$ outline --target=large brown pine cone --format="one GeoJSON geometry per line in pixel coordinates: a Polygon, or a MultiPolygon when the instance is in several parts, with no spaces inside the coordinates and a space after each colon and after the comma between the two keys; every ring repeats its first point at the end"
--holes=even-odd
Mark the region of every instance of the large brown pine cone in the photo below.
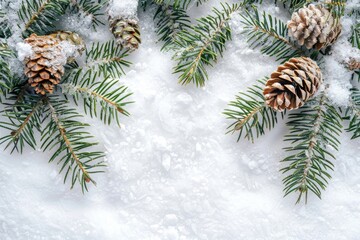
{"type": "Polygon", "coordinates": [[[60,40],[51,36],[38,36],[35,34],[31,34],[31,36],[25,39],[25,43],[29,44],[32,48],[33,54],[25,59],[25,75],[29,78],[28,81],[31,86],[35,89],[36,93],[44,95],[47,93],[53,93],[54,89],[54,86],[60,83],[61,78],[64,73],[64,55],[61,47],[59,44],[60,40]]]}
{"type": "Polygon", "coordinates": [[[314,48],[318,50],[325,47],[330,45],[337,40],[341,32],[342,27],[341,26],[340,21],[336,21],[328,9],[321,5],[315,5],[311,4],[307,7],[304,7],[293,13],[291,19],[288,23],[289,35],[298,41],[299,45],[305,45],[305,47],[309,49],[314,48]]]}
{"type": "Polygon", "coordinates": [[[138,49],[139,45],[141,42],[140,32],[140,28],[138,24],[138,19],[135,17],[129,18],[117,17],[113,18],[111,17],[109,18],[110,26],[110,30],[113,34],[118,44],[123,47],[132,50],[138,49]]]}
{"type": "Polygon", "coordinates": [[[273,72],[267,82],[263,92],[267,105],[276,110],[282,111],[286,109],[290,110],[299,108],[312,96],[315,94],[322,82],[322,73],[316,62],[306,57],[301,57],[299,58],[293,58],[278,67],[277,71],[273,72]]]}

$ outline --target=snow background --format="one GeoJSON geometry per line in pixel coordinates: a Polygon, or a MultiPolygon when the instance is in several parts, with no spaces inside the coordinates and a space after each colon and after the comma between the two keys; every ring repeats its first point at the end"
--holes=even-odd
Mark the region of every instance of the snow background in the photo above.
{"type": "MultiPolygon", "coordinates": [[[[242,36],[235,34],[233,41],[228,43],[226,52],[215,68],[209,69],[210,78],[205,87],[201,89],[191,85],[185,87],[177,84],[177,76],[172,74],[171,55],[160,52],[161,44],[157,44],[151,12],[139,12],[143,42],[139,50],[133,53],[128,59],[134,63],[121,80],[135,93],[132,98],[136,103],[129,106],[130,118],[123,118],[122,130],[115,126],[103,126],[99,120],[86,117],[85,121],[92,125],[90,132],[94,134],[107,154],[108,167],[105,173],[95,176],[98,185],[84,195],[78,187],[69,191],[69,184],[63,184],[63,175],[59,175],[57,165],[47,163],[50,154],[29,150],[23,155],[1,152],[0,185],[0,240],[27,239],[122,239],[162,239],[167,240],[224,239],[359,239],[360,233],[360,147],[357,141],[350,141],[350,136],[346,134],[341,135],[342,146],[338,152],[332,179],[321,201],[311,194],[307,205],[301,204],[295,205],[296,194],[283,199],[281,165],[279,161],[284,157],[282,137],[288,132],[282,121],[270,132],[252,144],[244,140],[236,142],[237,135],[224,135],[228,122],[222,113],[228,103],[240,91],[244,90],[258,79],[270,74],[279,65],[273,59],[248,48],[242,36]]],[[[105,27],[98,33],[88,33],[85,23],[81,29],[88,41],[105,40],[112,38],[105,27]]],[[[212,6],[219,6],[218,1],[212,0],[209,4],[190,10],[191,16],[198,17],[208,14],[212,6]]],[[[69,16],[63,23],[68,29],[77,28],[80,23],[69,16]]],[[[264,5],[268,12],[279,15],[279,9],[269,4],[264,5]]],[[[291,16],[281,14],[286,21],[291,16]]]]}

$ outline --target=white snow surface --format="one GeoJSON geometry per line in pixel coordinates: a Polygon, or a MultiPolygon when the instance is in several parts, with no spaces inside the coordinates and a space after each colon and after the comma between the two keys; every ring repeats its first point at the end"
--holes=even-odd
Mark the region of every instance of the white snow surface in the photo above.
{"type": "MultiPolygon", "coordinates": [[[[257,80],[270,74],[279,65],[272,58],[264,56],[257,50],[250,49],[241,34],[233,36],[233,41],[229,42],[224,56],[213,68],[209,68],[209,80],[203,89],[190,85],[185,87],[177,84],[177,76],[172,74],[171,55],[160,52],[161,44],[157,44],[151,12],[139,13],[143,43],[140,49],[130,55],[129,60],[134,63],[127,71],[127,75],[119,80],[135,92],[131,99],[135,101],[128,109],[132,116],[123,119],[121,130],[116,126],[104,126],[99,120],[85,117],[85,121],[91,124],[90,130],[99,140],[101,148],[107,152],[106,160],[108,165],[105,173],[96,175],[97,187],[92,187],[84,196],[78,186],[71,190],[68,183],[63,185],[63,175],[58,174],[59,166],[47,162],[51,154],[26,149],[25,154],[11,154],[8,150],[1,152],[0,185],[0,240],[61,240],[65,239],[78,240],[215,240],[278,239],[357,240],[360,235],[360,146],[358,141],[350,141],[350,136],[345,134],[340,137],[343,144],[336,154],[335,169],[322,200],[310,195],[307,204],[295,205],[296,195],[283,198],[282,174],[278,170],[283,166],[279,161],[285,156],[282,139],[287,130],[282,120],[275,129],[259,139],[253,144],[243,140],[236,142],[237,135],[224,135],[228,122],[222,112],[239,91],[243,91],[257,80]]],[[[212,5],[219,6],[218,1],[212,0],[209,5],[191,9],[191,16],[199,17],[206,14],[212,5]]],[[[280,11],[269,4],[268,10],[274,12],[280,11]]]]}
{"type": "Polygon", "coordinates": [[[30,44],[22,42],[20,42],[16,44],[16,49],[19,61],[23,61],[25,58],[29,57],[34,54],[32,47],[30,44]]]}
{"type": "Polygon", "coordinates": [[[136,0],[111,0],[108,12],[111,17],[119,17],[117,16],[127,17],[136,16],[137,14],[138,2],[140,1],[136,0]]]}

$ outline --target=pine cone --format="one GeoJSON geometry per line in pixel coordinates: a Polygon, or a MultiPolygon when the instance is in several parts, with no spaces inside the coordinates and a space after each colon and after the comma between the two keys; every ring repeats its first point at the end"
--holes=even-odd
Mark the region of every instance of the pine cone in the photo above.
{"type": "Polygon", "coordinates": [[[31,86],[35,88],[36,93],[44,95],[47,93],[53,93],[54,87],[55,85],[59,84],[60,80],[64,73],[64,61],[66,62],[61,46],[59,44],[60,40],[51,36],[37,36],[36,34],[32,34],[24,41],[28,44],[32,46],[33,54],[25,59],[25,74],[29,79],[28,81],[31,86]]]}
{"type": "Polygon", "coordinates": [[[68,56],[67,62],[70,63],[74,61],[76,57],[82,55],[82,54],[85,49],[85,44],[82,38],[76,33],[68,31],[58,31],[51,34],[49,35],[56,38],[60,40],[61,41],[66,41],[75,46],[76,47],[76,51],[70,56],[68,56]]]}
{"type": "Polygon", "coordinates": [[[138,20],[135,16],[135,18],[128,18],[118,17],[114,18],[110,17],[109,22],[110,20],[110,30],[113,34],[118,44],[125,48],[132,50],[138,49],[139,45],[141,42],[140,32],[140,28],[138,24],[138,20]]]}
{"type": "Polygon", "coordinates": [[[352,57],[348,63],[348,66],[349,70],[359,70],[360,68],[360,62],[353,58],[352,57]]]}
{"type": "Polygon", "coordinates": [[[309,6],[300,9],[292,14],[292,18],[288,23],[289,35],[298,41],[299,45],[303,46],[304,45],[309,49],[314,48],[318,50],[322,48],[330,45],[337,40],[341,32],[342,27],[339,21],[336,21],[328,9],[321,5],[316,5],[310,4],[309,6]]]}
{"type": "Polygon", "coordinates": [[[302,57],[298,58],[293,58],[278,67],[277,71],[273,72],[267,82],[263,92],[267,105],[277,110],[282,111],[286,109],[290,110],[292,109],[296,109],[304,105],[304,104],[309,98],[315,94],[322,82],[322,73],[316,62],[306,57],[302,57]]]}

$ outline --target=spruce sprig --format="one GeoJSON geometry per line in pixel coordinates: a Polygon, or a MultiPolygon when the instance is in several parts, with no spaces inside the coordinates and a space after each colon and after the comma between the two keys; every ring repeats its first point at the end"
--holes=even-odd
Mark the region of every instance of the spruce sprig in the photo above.
{"type": "Polygon", "coordinates": [[[54,29],[55,27],[54,23],[59,20],[60,16],[64,15],[69,0],[23,0],[22,4],[18,12],[19,19],[25,24],[22,28],[24,30],[23,34],[25,38],[31,34],[31,33],[44,34],[50,29],[54,29]]]}
{"type": "Polygon", "coordinates": [[[237,4],[230,5],[228,4],[222,4],[222,10],[213,9],[213,15],[211,15],[198,19],[198,24],[190,29],[179,32],[174,43],[174,47],[176,51],[173,57],[177,64],[174,68],[174,73],[179,74],[179,83],[184,84],[194,83],[197,86],[204,86],[205,82],[208,78],[206,66],[212,66],[222,54],[225,49],[226,42],[231,39],[231,30],[229,26],[229,22],[233,13],[240,9],[241,5],[237,4]]]}
{"type": "Polygon", "coordinates": [[[280,0],[279,2],[283,3],[286,8],[290,9],[291,12],[297,11],[299,9],[303,7],[308,3],[311,1],[307,0],[280,0]]]}
{"type": "Polygon", "coordinates": [[[288,174],[283,180],[285,187],[285,196],[293,192],[299,192],[298,203],[301,199],[304,194],[305,202],[307,202],[308,191],[312,192],[321,199],[321,191],[325,189],[331,176],[328,171],[333,169],[333,163],[328,159],[336,159],[330,149],[338,150],[340,143],[338,138],[342,131],[342,119],[335,107],[330,104],[325,92],[321,92],[319,96],[309,101],[297,112],[289,114],[289,120],[287,124],[290,129],[290,134],[285,136],[285,141],[290,142],[291,146],[284,149],[290,154],[281,161],[289,165],[281,169],[284,174],[288,174]]]}
{"type": "MultiPolygon", "coordinates": [[[[258,80],[259,84],[255,85],[251,87],[245,92],[241,92],[236,96],[236,100],[229,103],[229,108],[224,111],[224,113],[228,119],[233,120],[233,123],[228,126],[228,133],[233,133],[238,132],[238,142],[242,136],[250,141],[254,142],[254,137],[258,138],[259,136],[264,135],[266,130],[271,130],[276,124],[278,120],[278,113],[266,105],[264,97],[262,93],[265,82],[267,79],[262,80],[258,80]]],[[[284,115],[282,112],[281,114],[282,118],[284,115]]]]}
{"type": "MultiPolygon", "coordinates": [[[[64,182],[70,180],[72,189],[76,182],[80,183],[83,192],[88,190],[88,183],[94,183],[93,174],[103,171],[105,165],[103,161],[104,153],[96,150],[97,143],[92,141],[92,137],[85,129],[90,126],[80,120],[82,116],[77,110],[70,107],[68,97],[72,96],[76,103],[83,102],[85,112],[91,116],[99,117],[103,122],[109,124],[115,121],[120,125],[120,115],[130,115],[125,108],[131,103],[128,99],[131,94],[125,86],[119,84],[117,79],[125,74],[124,68],[130,66],[130,62],[125,59],[128,55],[127,51],[122,49],[112,41],[104,43],[95,43],[85,52],[86,56],[83,61],[70,63],[65,66],[65,75],[61,77],[61,83],[55,86],[55,91],[46,95],[38,95],[30,85],[26,76],[13,73],[8,64],[18,56],[8,47],[7,38],[3,33],[0,40],[0,89],[2,90],[1,103],[4,107],[0,127],[7,133],[0,138],[0,143],[14,151],[23,152],[26,146],[36,149],[40,146],[43,151],[51,151],[52,155],[49,161],[60,165],[60,172],[64,172],[64,182]]],[[[25,38],[32,33],[40,35],[51,32],[54,28],[54,24],[72,3],[73,10],[78,12],[85,11],[89,14],[94,14],[95,19],[101,16],[99,4],[106,1],[42,0],[24,0],[18,13],[19,18],[16,24],[24,27],[23,37],[25,38]]],[[[95,25],[100,22],[93,21],[95,25]]]]}
{"type": "Polygon", "coordinates": [[[111,41],[103,43],[93,43],[89,51],[87,49],[86,54],[85,69],[91,69],[98,72],[98,76],[105,76],[109,75],[114,78],[118,78],[125,74],[124,68],[129,66],[132,64],[128,61],[124,59],[129,55],[129,50],[125,50],[114,41],[111,41]]]}
{"type": "Polygon", "coordinates": [[[190,22],[191,24],[190,18],[187,14],[185,9],[165,4],[160,4],[158,7],[154,17],[154,19],[156,22],[156,28],[157,26],[156,32],[159,36],[159,41],[163,42],[162,50],[170,50],[177,36],[180,31],[184,31],[190,28],[190,22]]]}
{"type": "Polygon", "coordinates": [[[35,130],[40,131],[42,122],[41,113],[43,106],[42,97],[35,95],[30,95],[21,93],[21,89],[18,89],[18,91],[12,93],[8,96],[5,109],[3,110],[3,114],[6,120],[0,122],[0,128],[7,130],[10,134],[5,135],[0,138],[0,144],[6,144],[5,149],[12,147],[11,152],[18,151],[22,153],[25,146],[29,146],[35,150],[37,145],[37,141],[35,137],[35,130]],[[13,100],[12,104],[8,101],[13,100]]]}
{"type": "Polygon", "coordinates": [[[264,12],[260,15],[259,11],[253,6],[252,11],[244,10],[244,13],[240,13],[244,27],[243,34],[247,37],[250,47],[254,48],[260,48],[260,51],[264,54],[275,57],[277,61],[285,62],[288,58],[297,57],[306,55],[308,54],[295,44],[288,36],[288,32],[286,24],[280,20],[264,12]]]}
{"type": "Polygon", "coordinates": [[[4,94],[5,92],[11,88],[13,81],[12,82],[13,75],[11,72],[8,59],[14,57],[15,57],[15,53],[10,49],[6,43],[4,43],[0,42],[0,93],[4,94]]]}
{"type": "Polygon", "coordinates": [[[100,25],[104,25],[105,23],[100,19],[104,16],[104,12],[103,9],[109,1],[110,0],[69,0],[70,2],[69,6],[70,12],[70,13],[75,14],[79,14],[79,17],[90,16],[92,21],[92,26],[94,30],[100,25]]]}
{"type": "Polygon", "coordinates": [[[44,97],[43,100],[45,108],[45,113],[49,115],[50,119],[48,123],[42,131],[42,143],[41,147],[44,151],[47,150],[56,149],[49,162],[57,161],[57,164],[60,165],[60,172],[65,171],[64,183],[69,178],[71,178],[71,188],[73,188],[76,182],[80,182],[83,192],[88,190],[87,183],[92,182],[93,184],[97,184],[91,177],[92,174],[103,172],[102,167],[106,166],[103,161],[99,160],[104,157],[104,153],[100,151],[91,151],[91,149],[98,144],[90,141],[92,137],[84,128],[89,126],[89,125],[79,121],[78,118],[82,117],[76,110],[68,107],[68,102],[55,96],[51,97],[44,97]]]}
{"type": "Polygon", "coordinates": [[[91,81],[86,80],[79,83],[69,81],[68,83],[61,84],[64,94],[68,95],[73,96],[76,104],[82,99],[85,113],[92,117],[97,117],[101,120],[106,124],[111,124],[114,119],[120,127],[120,115],[128,116],[130,114],[125,109],[126,106],[133,102],[126,100],[133,94],[130,92],[128,92],[128,88],[122,85],[118,86],[118,81],[107,77],[101,82],[95,82],[90,80],[95,78],[88,76],[84,76],[91,81]]]}
{"type": "Polygon", "coordinates": [[[347,108],[345,119],[349,120],[349,127],[345,130],[351,133],[352,133],[352,139],[356,139],[356,138],[360,137],[360,90],[356,88],[351,89],[352,92],[348,109],[347,108]]]}

